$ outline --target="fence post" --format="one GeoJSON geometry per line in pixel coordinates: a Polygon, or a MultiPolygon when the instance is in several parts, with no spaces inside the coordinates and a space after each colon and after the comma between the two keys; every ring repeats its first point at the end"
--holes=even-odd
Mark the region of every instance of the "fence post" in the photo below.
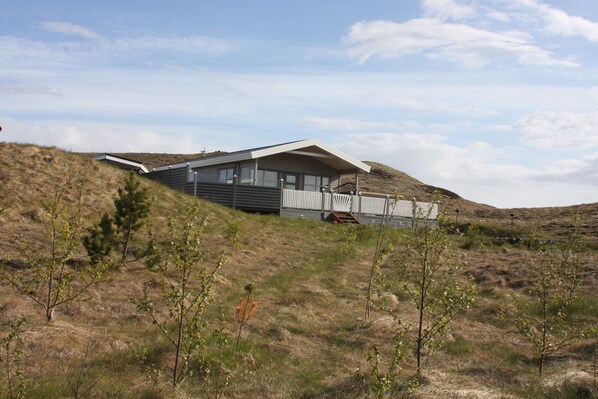
{"type": "Polygon", "coordinates": [[[197,177],[198,173],[196,172],[194,172],[194,194],[193,194],[195,198],[197,195],[197,177]]]}

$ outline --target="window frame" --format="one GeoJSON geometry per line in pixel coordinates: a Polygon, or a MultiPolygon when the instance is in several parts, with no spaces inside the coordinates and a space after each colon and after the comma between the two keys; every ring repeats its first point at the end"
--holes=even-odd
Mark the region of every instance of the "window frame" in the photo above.
{"type": "Polygon", "coordinates": [[[276,188],[280,188],[279,173],[278,171],[263,169],[258,169],[256,175],[256,185],[258,186],[276,188]],[[275,175],[275,180],[266,179],[266,173],[276,174],[275,175]],[[266,182],[275,183],[275,185],[271,184],[266,184],[266,182]]]}
{"type": "Polygon", "coordinates": [[[234,182],[235,168],[231,166],[232,167],[220,168],[217,171],[217,180],[218,184],[233,184],[234,182]],[[221,173],[224,172],[224,179],[221,179],[221,173]],[[229,171],[230,173],[230,178],[229,175],[229,171]]]}
{"type": "Polygon", "coordinates": [[[330,189],[331,179],[329,176],[322,176],[305,174],[303,181],[303,191],[317,192],[321,192],[322,188],[330,189]],[[306,184],[308,178],[314,178],[314,184],[306,184]],[[325,179],[327,180],[327,183],[324,183],[325,179]],[[306,186],[310,188],[311,189],[306,189],[306,186]]]}
{"type": "Polygon", "coordinates": [[[254,185],[256,179],[255,178],[256,174],[255,173],[255,169],[254,165],[246,165],[240,167],[239,182],[239,184],[248,185],[254,185]],[[244,171],[246,171],[249,170],[250,172],[249,177],[244,177],[244,171]]]}

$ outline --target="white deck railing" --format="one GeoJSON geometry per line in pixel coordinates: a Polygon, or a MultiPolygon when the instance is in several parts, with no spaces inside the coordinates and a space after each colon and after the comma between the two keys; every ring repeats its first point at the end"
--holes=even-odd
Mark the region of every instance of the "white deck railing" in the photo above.
{"type": "MultiPolygon", "coordinates": [[[[351,212],[356,214],[377,215],[390,215],[410,218],[414,216],[420,217],[426,214],[430,204],[425,202],[417,202],[402,200],[396,201],[390,197],[386,198],[357,195],[323,193],[306,191],[283,189],[282,204],[283,208],[319,211],[323,212],[338,211],[351,212]]],[[[436,219],[438,215],[438,205],[433,203],[428,219],[436,219]]]]}
{"type": "MultiPolygon", "coordinates": [[[[292,190],[287,189],[283,189],[283,207],[286,208],[297,209],[312,210],[321,211],[323,205],[322,198],[322,193],[316,192],[292,190]]],[[[326,194],[329,196],[331,194],[326,194]]]]}

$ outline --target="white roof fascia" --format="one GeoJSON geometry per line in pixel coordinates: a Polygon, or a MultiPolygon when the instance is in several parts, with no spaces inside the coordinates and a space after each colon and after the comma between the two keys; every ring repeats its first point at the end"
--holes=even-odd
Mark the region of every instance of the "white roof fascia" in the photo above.
{"type": "MultiPolygon", "coordinates": [[[[370,172],[370,166],[347,155],[316,139],[308,139],[300,141],[258,149],[251,151],[242,151],[238,153],[225,154],[198,160],[154,168],[153,171],[162,171],[170,169],[176,169],[184,167],[194,168],[245,161],[281,153],[296,151],[309,146],[315,146],[344,161],[351,164],[356,168],[368,173],[370,172]]],[[[309,153],[310,156],[325,156],[325,154],[317,154],[309,153]]]]}
{"type": "Polygon", "coordinates": [[[109,154],[102,154],[94,157],[94,160],[104,160],[111,161],[131,166],[139,168],[143,173],[149,173],[149,170],[141,163],[114,156],[109,154]]]}
{"type": "Polygon", "coordinates": [[[353,164],[357,168],[367,173],[370,173],[371,167],[368,165],[330,146],[319,141],[320,140],[314,140],[327,151],[332,154],[344,160],[349,163],[353,164]]]}

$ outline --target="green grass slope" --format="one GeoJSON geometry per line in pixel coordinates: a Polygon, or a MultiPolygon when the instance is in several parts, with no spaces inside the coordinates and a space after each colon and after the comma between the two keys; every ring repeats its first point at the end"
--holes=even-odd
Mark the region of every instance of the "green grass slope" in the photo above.
{"type": "MultiPolygon", "coordinates": [[[[367,322],[362,321],[369,271],[375,245],[376,229],[359,226],[353,254],[340,253],[349,227],[318,222],[247,214],[200,201],[209,218],[201,245],[214,253],[227,249],[227,261],[216,281],[214,296],[224,315],[225,330],[232,335],[222,353],[233,374],[224,398],[368,398],[368,387],[358,376],[370,373],[366,355],[373,344],[380,344],[382,353],[388,356],[394,331],[391,318],[375,310],[367,322]],[[239,350],[234,349],[235,307],[246,283],[254,283],[258,309],[244,330],[239,350]],[[234,250],[225,233],[231,223],[241,227],[241,240],[234,250]]],[[[73,397],[69,389],[76,383],[80,370],[85,369],[85,384],[96,381],[89,398],[172,398],[167,376],[173,358],[167,341],[137,305],[145,282],[156,280],[156,274],[139,261],[131,261],[127,267],[108,272],[103,282],[91,289],[89,301],[74,303],[57,311],[56,319],[48,324],[32,301],[14,292],[7,282],[0,280],[0,340],[8,334],[10,324],[24,314],[22,367],[28,398],[54,398],[73,397]],[[163,375],[154,383],[147,375],[148,358],[157,364],[163,375]],[[84,364],[85,348],[90,348],[84,364]]],[[[495,317],[511,293],[524,295],[530,254],[523,246],[479,244],[461,252],[469,263],[462,275],[472,276],[477,283],[478,296],[471,310],[463,314],[455,322],[444,344],[426,364],[424,384],[412,395],[416,398],[531,398],[592,397],[596,391],[592,386],[597,371],[592,366],[598,341],[595,336],[550,356],[543,379],[538,379],[529,345],[516,333],[512,325],[495,317]]],[[[121,170],[52,148],[0,143],[0,259],[13,265],[20,259],[18,244],[24,240],[46,246],[43,205],[58,180],[65,174],[86,174],[88,182],[84,198],[87,227],[97,222],[103,212],[112,212],[112,201],[126,174],[121,170]]],[[[152,199],[150,223],[138,236],[135,247],[145,246],[150,226],[158,240],[164,240],[168,214],[179,218],[185,206],[196,200],[151,181],[142,180],[152,199]]],[[[584,255],[586,260],[584,289],[587,299],[577,304],[576,314],[591,323],[598,322],[597,254],[589,249],[584,255]]],[[[190,398],[209,397],[195,376],[184,383],[177,397],[190,398]]],[[[0,395],[6,394],[5,367],[0,365],[0,395]]],[[[75,255],[77,263],[88,262],[84,251],[80,246],[75,255]]],[[[409,355],[404,365],[407,374],[413,373],[413,357],[409,355]]],[[[455,248],[466,244],[467,237],[452,237],[455,248]]],[[[212,327],[217,324],[216,309],[212,309],[208,321],[212,327]]],[[[409,239],[409,231],[395,231],[396,239],[409,239]]]]}

